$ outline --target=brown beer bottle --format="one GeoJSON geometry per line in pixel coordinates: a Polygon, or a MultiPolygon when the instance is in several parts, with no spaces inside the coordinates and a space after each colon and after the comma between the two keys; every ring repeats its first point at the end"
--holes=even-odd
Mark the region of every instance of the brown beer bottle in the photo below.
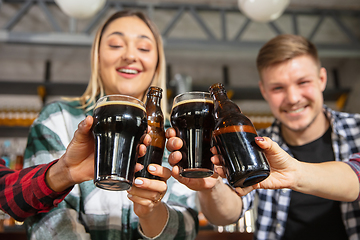
{"type": "Polygon", "coordinates": [[[236,187],[245,187],[253,185],[263,180],[269,176],[270,172],[270,167],[264,154],[255,142],[255,137],[258,136],[254,126],[250,120],[244,115],[236,104],[228,98],[224,87],[220,82],[211,86],[209,90],[214,100],[214,108],[215,126],[213,134],[216,147],[222,158],[222,163],[225,168],[228,181],[231,186],[236,187]]]}
{"type": "Polygon", "coordinates": [[[150,146],[148,146],[145,156],[138,158],[137,162],[143,165],[144,167],[142,170],[135,173],[135,177],[143,177],[151,179],[159,179],[159,177],[155,176],[148,172],[147,168],[149,164],[153,163],[161,165],[165,146],[165,141],[164,118],[163,113],[161,109],[162,89],[158,87],[150,87],[147,94],[146,109],[148,125],[151,129],[149,133],[151,139],[150,146]]]}

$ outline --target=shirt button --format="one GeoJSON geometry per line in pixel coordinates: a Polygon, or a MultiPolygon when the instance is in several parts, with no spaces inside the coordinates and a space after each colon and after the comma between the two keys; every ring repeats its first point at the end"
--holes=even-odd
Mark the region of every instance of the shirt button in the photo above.
{"type": "Polygon", "coordinates": [[[282,189],[282,193],[287,193],[289,190],[290,189],[282,189]]]}
{"type": "Polygon", "coordinates": [[[281,231],[282,227],[280,223],[277,223],[276,228],[276,232],[279,233],[281,231]]]}

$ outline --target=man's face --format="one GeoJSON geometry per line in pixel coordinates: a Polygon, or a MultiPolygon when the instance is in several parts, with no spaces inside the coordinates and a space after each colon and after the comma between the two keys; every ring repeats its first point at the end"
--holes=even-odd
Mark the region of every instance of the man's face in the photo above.
{"type": "Polygon", "coordinates": [[[325,89],[327,80],[325,68],[319,69],[314,60],[309,55],[303,55],[288,61],[262,70],[261,74],[262,80],[259,84],[262,95],[268,103],[274,116],[289,130],[294,132],[303,131],[317,124],[324,124],[320,121],[317,121],[322,113],[323,99],[323,92],[325,89]]]}

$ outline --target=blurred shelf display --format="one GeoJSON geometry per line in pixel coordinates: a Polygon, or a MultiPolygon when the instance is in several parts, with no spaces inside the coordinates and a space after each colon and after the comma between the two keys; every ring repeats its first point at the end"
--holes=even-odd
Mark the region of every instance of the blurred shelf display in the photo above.
{"type": "MultiPolygon", "coordinates": [[[[261,94],[260,89],[257,87],[236,87],[228,85],[225,85],[225,90],[226,88],[230,99],[235,100],[262,100],[263,98],[261,94]]],[[[344,94],[348,94],[351,90],[347,88],[341,88],[337,89],[333,88],[335,89],[325,89],[324,93],[323,93],[325,102],[326,101],[336,101],[344,94]]],[[[193,84],[192,89],[192,90],[201,91],[208,91],[209,86],[205,85],[199,85],[193,84]]]]}
{"type": "Polygon", "coordinates": [[[0,126],[4,126],[11,127],[15,126],[20,127],[27,127],[31,126],[31,125],[38,115],[39,110],[35,109],[24,109],[18,108],[20,109],[10,108],[2,108],[4,109],[0,109],[0,126]]]}
{"type": "Polygon", "coordinates": [[[276,119],[270,114],[250,114],[244,113],[252,122],[257,130],[269,127],[273,122],[276,119]]]}
{"type": "Polygon", "coordinates": [[[86,88],[87,84],[75,83],[66,83],[44,82],[39,82],[17,81],[12,81],[0,80],[0,94],[5,94],[28,95],[40,95],[52,96],[56,95],[67,96],[78,96],[82,95],[86,88]]]}
{"type": "MultiPolygon", "coordinates": [[[[23,169],[23,155],[25,147],[25,143],[16,138],[14,139],[5,139],[0,146],[0,158],[4,160],[7,167],[16,171],[23,169]]],[[[0,210],[0,232],[11,231],[24,231],[23,222],[19,222],[6,213],[0,210]]],[[[4,239],[1,236],[0,239],[4,239]]]]}
{"type": "MultiPolygon", "coordinates": [[[[48,96],[60,95],[65,96],[80,96],[85,91],[87,84],[77,83],[65,83],[43,82],[30,82],[8,81],[0,81],[0,94],[7,94],[30,95],[37,95],[40,87],[45,87],[47,97],[48,96]]],[[[225,84],[225,88],[229,90],[227,91],[232,94],[231,98],[235,100],[240,99],[252,100],[259,99],[263,99],[258,87],[237,87],[226,85],[225,84]]],[[[341,88],[339,89],[326,89],[324,92],[324,97],[325,101],[336,101],[342,94],[351,92],[349,88],[341,88]]],[[[194,91],[203,91],[207,92],[209,87],[208,85],[199,85],[193,84],[191,88],[194,91]]]]}

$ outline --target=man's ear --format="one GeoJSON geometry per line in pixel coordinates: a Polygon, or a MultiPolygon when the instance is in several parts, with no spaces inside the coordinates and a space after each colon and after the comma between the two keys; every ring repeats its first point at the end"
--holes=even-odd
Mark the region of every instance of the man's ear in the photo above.
{"type": "Polygon", "coordinates": [[[263,85],[263,81],[262,83],[261,79],[258,83],[260,90],[261,93],[264,99],[267,101],[266,93],[263,85]]]}
{"type": "Polygon", "coordinates": [[[324,92],[325,88],[326,88],[327,80],[327,72],[325,68],[323,66],[320,70],[319,76],[320,80],[320,87],[322,92],[324,92]]]}

